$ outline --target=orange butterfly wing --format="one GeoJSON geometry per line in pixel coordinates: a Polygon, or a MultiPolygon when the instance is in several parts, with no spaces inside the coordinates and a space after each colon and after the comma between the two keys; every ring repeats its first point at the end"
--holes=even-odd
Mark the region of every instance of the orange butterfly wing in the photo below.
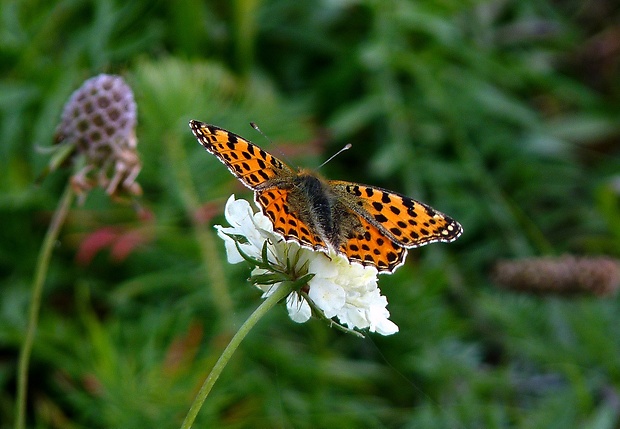
{"type": "Polygon", "coordinates": [[[232,173],[248,187],[255,191],[255,199],[264,214],[271,220],[275,231],[283,235],[286,240],[292,240],[315,250],[327,251],[328,246],[315,232],[300,220],[298,214],[290,210],[291,205],[288,200],[290,190],[278,187],[280,183],[290,181],[296,174],[292,169],[279,160],[250,142],[235,134],[224,129],[194,120],[190,120],[190,128],[202,146],[225,164],[232,173]]]}
{"type": "Polygon", "coordinates": [[[392,272],[403,263],[408,251],[396,243],[378,228],[374,225],[367,221],[364,217],[358,216],[359,220],[364,231],[353,235],[343,242],[337,250],[345,255],[350,261],[354,261],[362,264],[366,266],[375,266],[379,272],[392,272]]]}
{"type": "Polygon", "coordinates": [[[253,190],[260,189],[265,183],[283,176],[291,176],[296,173],[279,160],[252,143],[233,133],[218,127],[200,122],[192,119],[189,124],[193,133],[203,147],[218,158],[243,184],[253,190]]]}
{"type": "Polygon", "coordinates": [[[376,187],[343,181],[328,181],[334,190],[340,195],[348,208],[379,229],[381,233],[395,243],[405,248],[413,248],[435,242],[450,242],[456,240],[462,233],[462,227],[457,221],[425,204],[400,194],[376,187]]]}

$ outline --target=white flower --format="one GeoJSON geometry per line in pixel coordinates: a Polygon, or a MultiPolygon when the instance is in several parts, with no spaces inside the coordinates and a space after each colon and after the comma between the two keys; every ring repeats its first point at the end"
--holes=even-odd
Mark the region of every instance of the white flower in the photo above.
{"type": "MultiPolygon", "coordinates": [[[[232,195],[226,203],[225,216],[231,227],[215,226],[219,236],[224,240],[229,263],[234,264],[246,260],[239,252],[238,248],[247,256],[262,263],[262,253],[266,242],[268,263],[278,271],[272,271],[263,267],[254,268],[251,276],[263,278],[270,273],[287,271],[294,278],[299,278],[309,273],[314,275],[301,290],[291,293],[286,300],[289,315],[294,322],[303,323],[311,317],[313,308],[319,311],[328,319],[337,317],[340,323],[351,329],[365,329],[385,335],[390,335],[398,332],[398,326],[389,320],[390,313],[387,309],[387,299],[381,294],[377,284],[377,270],[373,267],[366,267],[356,263],[351,263],[342,255],[331,252],[329,256],[322,252],[303,248],[295,242],[287,242],[281,236],[274,232],[270,220],[260,212],[255,213],[246,200],[238,200],[232,195]]],[[[263,291],[263,298],[269,296],[280,283],[258,284],[256,286],[263,291]]]]}

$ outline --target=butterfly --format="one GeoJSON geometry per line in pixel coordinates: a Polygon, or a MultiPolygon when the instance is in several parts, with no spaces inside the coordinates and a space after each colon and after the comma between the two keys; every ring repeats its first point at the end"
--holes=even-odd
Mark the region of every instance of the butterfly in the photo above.
{"type": "Polygon", "coordinates": [[[312,171],[303,169],[295,170],[254,144],[231,132],[213,125],[191,120],[189,126],[200,144],[209,152],[214,155],[246,186],[254,191],[256,203],[273,224],[273,228],[288,241],[294,241],[305,247],[328,253],[332,250],[344,255],[349,261],[375,267],[381,273],[391,273],[404,262],[408,249],[435,242],[452,242],[462,234],[462,227],[458,222],[425,204],[398,193],[377,187],[350,182],[324,179],[312,171]]]}

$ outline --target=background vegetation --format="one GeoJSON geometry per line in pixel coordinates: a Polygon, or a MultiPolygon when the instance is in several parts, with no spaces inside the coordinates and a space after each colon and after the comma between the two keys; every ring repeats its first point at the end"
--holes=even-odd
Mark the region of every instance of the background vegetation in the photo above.
{"type": "Polygon", "coordinates": [[[199,386],[234,331],[259,303],[259,292],[247,284],[247,267],[226,265],[222,243],[213,236],[211,225],[222,222],[223,203],[231,193],[251,198],[223,167],[197,144],[186,123],[193,118],[228,128],[301,166],[314,167],[348,141],[355,146],[323,168],[326,176],[380,185],[416,197],[457,218],[466,231],[456,243],[428,246],[410,253],[406,266],[379,282],[401,333],[388,337],[370,334],[364,341],[338,332],[317,321],[296,325],[279,306],[248,336],[198,415],[197,427],[385,428],[614,428],[620,425],[620,306],[617,298],[535,297],[496,289],[488,277],[495,259],[564,254],[619,256],[620,250],[619,161],[620,115],[620,13],[614,0],[552,2],[548,0],[329,0],[144,1],[24,0],[0,5],[0,327],[0,428],[13,427],[17,357],[25,333],[33,272],[40,245],[69,173],[59,170],[37,187],[34,180],[50,159],[36,148],[50,146],[64,104],[85,79],[102,72],[122,74],[135,91],[139,117],[137,133],[142,161],[143,213],[109,200],[102,191],[91,192],[83,206],[74,205],[53,254],[31,363],[28,403],[28,426],[42,428],[178,428],[199,386]],[[256,121],[273,142],[268,142],[246,124],[256,121]]]}

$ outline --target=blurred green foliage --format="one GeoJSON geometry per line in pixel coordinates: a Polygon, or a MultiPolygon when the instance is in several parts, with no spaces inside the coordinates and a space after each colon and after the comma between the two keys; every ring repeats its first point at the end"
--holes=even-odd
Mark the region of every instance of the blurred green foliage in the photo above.
{"type": "Polygon", "coordinates": [[[209,225],[222,222],[221,209],[230,193],[251,197],[216,160],[197,145],[187,126],[189,118],[209,122],[241,134],[298,165],[313,167],[348,141],[355,145],[324,168],[329,176],[388,187],[427,202],[463,223],[465,234],[452,245],[434,245],[411,252],[406,265],[392,276],[381,276],[381,286],[400,332],[388,338],[370,334],[366,341],[346,336],[316,321],[296,326],[280,307],[259,324],[242,345],[199,414],[196,427],[395,428],[615,428],[620,424],[620,310],[617,299],[529,297],[495,289],[487,277],[495,259],[553,254],[620,254],[619,158],[620,102],[618,8],[612,0],[594,2],[410,0],[212,1],[24,0],[0,6],[0,273],[0,428],[13,427],[17,355],[25,330],[33,271],[41,241],[69,173],[58,170],[38,186],[33,183],[50,158],[38,149],[50,145],[64,103],[85,79],[102,72],[122,74],[135,91],[139,117],[137,133],[143,168],[138,179],[145,191],[141,203],[150,216],[139,218],[131,207],[111,202],[101,191],[93,191],[83,206],[74,206],[55,250],[44,291],[44,302],[31,362],[28,403],[28,426],[44,428],[178,428],[196,391],[233,332],[259,303],[259,293],[245,282],[248,270],[226,265],[222,246],[209,225]],[[124,258],[115,257],[114,248],[101,250],[90,263],[78,263],[86,238],[111,226],[120,238],[133,234],[140,244],[124,258]],[[205,225],[195,219],[202,204],[219,213],[205,225]],[[270,143],[245,124],[256,121],[274,143],[270,143]]]}

